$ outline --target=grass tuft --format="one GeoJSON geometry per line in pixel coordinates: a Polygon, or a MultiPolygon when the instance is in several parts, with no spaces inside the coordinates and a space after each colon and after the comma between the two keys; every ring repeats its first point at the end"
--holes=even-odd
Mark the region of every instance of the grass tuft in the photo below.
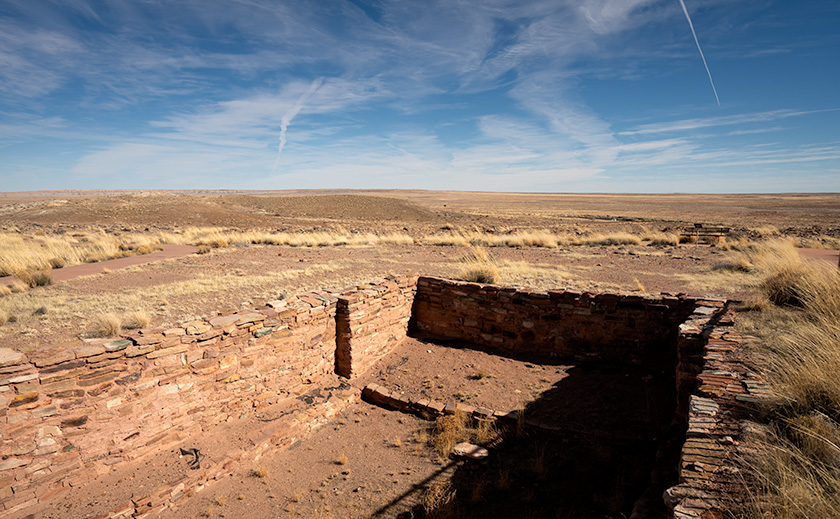
{"type": "Polygon", "coordinates": [[[122,326],[126,329],[140,329],[148,327],[150,325],[151,319],[149,315],[143,310],[138,310],[126,314],[122,322],[122,326]]]}
{"type": "Polygon", "coordinates": [[[20,271],[15,274],[24,284],[32,288],[42,286],[47,286],[53,284],[53,278],[51,273],[47,270],[41,270],[31,271],[25,270],[27,271],[20,271]]]}
{"type": "Polygon", "coordinates": [[[455,491],[452,490],[449,480],[439,480],[432,483],[423,494],[422,503],[426,518],[433,519],[446,519],[453,518],[458,516],[457,503],[455,499],[455,491]]]}
{"type": "Polygon", "coordinates": [[[477,247],[471,247],[467,253],[458,260],[465,265],[460,272],[460,277],[463,281],[482,283],[494,283],[498,282],[500,275],[499,269],[485,248],[477,247]]]}
{"type": "Polygon", "coordinates": [[[116,314],[110,313],[98,315],[93,322],[93,328],[92,332],[93,336],[106,337],[118,336],[122,330],[122,323],[120,318],[116,314]]]}

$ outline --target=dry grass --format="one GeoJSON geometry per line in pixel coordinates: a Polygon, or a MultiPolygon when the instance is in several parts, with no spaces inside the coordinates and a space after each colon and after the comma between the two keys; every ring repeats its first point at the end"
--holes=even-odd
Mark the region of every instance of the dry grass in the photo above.
{"type": "Polygon", "coordinates": [[[101,231],[92,231],[74,235],[44,235],[29,237],[16,233],[0,232],[0,277],[11,275],[17,276],[29,272],[98,261],[126,256],[133,253],[120,247],[128,238],[143,241],[149,238],[137,236],[116,237],[101,231]]]}
{"type": "MultiPolygon", "coordinates": [[[[422,237],[417,242],[427,245],[450,246],[495,247],[512,247],[516,248],[533,247],[556,248],[560,246],[605,246],[642,245],[642,237],[626,232],[600,233],[583,230],[578,234],[559,234],[541,230],[524,230],[505,234],[486,233],[471,231],[450,232],[422,237]]],[[[663,235],[659,245],[676,244],[671,238],[663,235]]]]}
{"type": "Polygon", "coordinates": [[[642,236],[642,240],[648,242],[650,245],[664,247],[669,246],[676,247],[679,243],[679,236],[671,233],[650,233],[642,236]]]}
{"type": "Polygon", "coordinates": [[[93,326],[92,335],[102,337],[107,337],[118,336],[122,330],[122,323],[120,318],[116,314],[110,313],[106,313],[96,317],[93,322],[93,326]]]}
{"type": "Polygon", "coordinates": [[[269,472],[268,471],[267,467],[264,465],[262,465],[257,468],[253,470],[253,475],[256,477],[261,479],[267,477],[269,472]]]}
{"type": "Polygon", "coordinates": [[[150,325],[151,319],[148,313],[142,309],[126,313],[122,321],[122,326],[126,329],[140,329],[148,327],[150,325]]]}
{"type": "Polygon", "coordinates": [[[346,465],[348,461],[348,458],[345,452],[341,452],[338,457],[336,461],[336,464],[341,465],[346,465]]]}
{"type": "Polygon", "coordinates": [[[430,438],[431,445],[441,461],[448,458],[456,444],[463,442],[471,442],[482,445],[487,445],[499,439],[499,432],[492,421],[484,420],[473,420],[465,413],[458,408],[454,414],[442,416],[437,419],[430,438]]]}
{"type": "Polygon", "coordinates": [[[424,493],[422,501],[423,509],[425,516],[430,519],[446,519],[458,516],[457,503],[455,499],[455,491],[451,489],[451,483],[447,480],[439,480],[432,483],[424,493]]]}
{"type": "Polygon", "coordinates": [[[32,288],[40,286],[50,286],[53,282],[53,278],[51,272],[48,270],[41,270],[31,271],[27,270],[25,271],[20,271],[15,274],[17,278],[21,280],[26,285],[32,288]]]}
{"type": "MultiPolygon", "coordinates": [[[[347,260],[337,260],[323,265],[308,265],[302,268],[271,271],[259,275],[239,276],[234,273],[220,275],[199,274],[191,279],[156,285],[122,289],[118,299],[107,293],[97,293],[82,296],[59,290],[60,286],[49,287],[34,299],[23,284],[18,284],[17,292],[2,298],[3,307],[11,313],[21,316],[30,316],[39,306],[46,306],[51,309],[50,315],[57,319],[73,318],[95,329],[99,328],[90,317],[111,313],[121,314],[135,310],[152,314],[156,303],[167,299],[242,290],[247,291],[255,298],[276,299],[279,286],[302,279],[319,277],[346,268],[354,263],[347,260]]],[[[295,288],[295,292],[306,292],[295,288]]],[[[320,285],[305,288],[314,289],[320,285]]]]}
{"type": "Polygon", "coordinates": [[[498,282],[500,275],[499,270],[494,261],[485,249],[477,247],[471,247],[467,253],[458,260],[464,265],[458,277],[466,281],[481,283],[494,283],[498,282]]]}
{"type": "Polygon", "coordinates": [[[840,238],[828,236],[819,236],[817,237],[800,239],[798,245],[801,247],[819,249],[836,250],[840,249],[840,238]]]}
{"type": "Polygon", "coordinates": [[[837,376],[837,368],[840,364],[840,271],[818,267],[792,258],[787,249],[775,243],[762,257],[751,258],[766,269],[766,278],[760,286],[765,298],[776,306],[765,305],[764,311],[745,319],[747,331],[762,336],[762,343],[752,356],[770,388],[770,396],[763,404],[769,425],[766,437],[758,440],[759,451],[745,460],[751,478],[755,480],[749,505],[742,513],[744,517],[783,518],[840,517],[840,380],[837,376]]]}
{"type": "Polygon", "coordinates": [[[455,445],[460,442],[469,440],[471,436],[469,425],[469,418],[463,411],[457,410],[454,414],[442,416],[436,420],[434,429],[431,438],[433,448],[441,459],[446,459],[451,453],[455,445]]]}

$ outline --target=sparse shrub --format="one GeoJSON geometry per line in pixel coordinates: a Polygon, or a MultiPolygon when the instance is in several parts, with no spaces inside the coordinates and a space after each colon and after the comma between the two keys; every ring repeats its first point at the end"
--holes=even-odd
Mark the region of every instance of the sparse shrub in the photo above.
{"type": "Polygon", "coordinates": [[[790,306],[799,307],[803,306],[806,295],[807,285],[813,281],[809,269],[800,267],[790,267],[779,270],[773,273],[762,283],[762,287],[770,302],[779,306],[790,306]]]}
{"type": "Polygon", "coordinates": [[[61,268],[63,268],[66,264],[65,260],[59,257],[54,257],[49,260],[50,267],[54,269],[61,268]]]}
{"type": "Polygon", "coordinates": [[[263,478],[267,477],[268,473],[268,469],[265,465],[261,465],[261,466],[255,469],[254,468],[253,474],[254,476],[259,478],[263,478]]]}
{"type": "Polygon", "coordinates": [[[213,249],[208,245],[203,244],[198,246],[197,254],[206,254],[208,253],[213,249]]]}
{"type": "Polygon", "coordinates": [[[425,516],[430,519],[445,519],[457,517],[457,502],[455,499],[455,492],[451,488],[451,483],[447,480],[439,480],[432,483],[424,493],[422,503],[425,516]]]}
{"type": "Polygon", "coordinates": [[[139,329],[148,327],[151,321],[149,316],[144,310],[138,310],[126,314],[122,324],[125,329],[139,329]]]}
{"type": "Polygon", "coordinates": [[[468,252],[458,260],[465,265],[460,274],[461,279],[468,282],[489,283],[496,283],[500,276],[499,270],[493,261],[486,249],[479,247],[471,247],[468,252]]]}
{"type": "Polygon", "coordinates": [[[641,238],[632,234],[624,232],[617,232],[604,235],[596,233],[585,237],[580,240],[582,245],[597,246],[638,245],[642,243],[641,238]]]}
{"type": "Polygon", "coordinates": [[[142,255],[151,253],[155,251],[155,250],[159,250],[159,247],[157,247],[147,244],[146,244],[138,246],[135,251],[137,255],[142,255]]]}
{"type": "Polygon", "coordinates": [[[35,271],[20,271],[15,274],[21,281],[29,287],[47,286],[53,284],[53,279],[51,273],[45,270],[39,270],[35,271]]]}
{"type": "Polygon", "coordinates": [[[680,243],[680,239],[678,235],[667,233],[655,233],[643,237],[644,241],[649,241],[649,245],[654,246],[676,246],[680,243]]]}
{"type": "Polygon", "coordinates": [[[93,323],[93,329],[92,334],[101,337],[107,337],[116,336],[120,334],[122,330],[122,326],[121,319],[116,315],[112,313],[108,313],[97,316],[93,323]]]}
{"type": "Polygon", "coordinates": [[[432,438],[432,443],[435,450],[441,459],[446,459],[450,454],[457,443],[469,439],[469,434],[467,426],[469,418],[463,411],[457,410],[454,414],[442,416],[436,420],[434,432],[432,438]]]}
{"type": "Polygon", "coordinates": [[[345,452],[341,452],[338,457],[336,461],[336,464],[341,465],[346,465],[348,461],[348,458],[345,452]]]}
{"type": "Polygon", "coordinates": [[[45,306],[41,306],[35,310],[32,315],[35,316],[39,316],[44,315],[47,313],[47,309],[45,306]]]}
{"type": "Polygon", "coordinates": [[[478,264],[465,267],[461,272],[459,277],[464,281],[480,283],[487,283],[492,284],[498,281],[500,274],[498,269],[495,265],[489,264],[478,264]]]}
{"type": "Polygon", "coordinates": [[[713,270],[727,270],[739,272],[750,272],[754,270],[754,266],[746,255],[742,254],[738,254],[728,259],[713,266],[713,270]]]}

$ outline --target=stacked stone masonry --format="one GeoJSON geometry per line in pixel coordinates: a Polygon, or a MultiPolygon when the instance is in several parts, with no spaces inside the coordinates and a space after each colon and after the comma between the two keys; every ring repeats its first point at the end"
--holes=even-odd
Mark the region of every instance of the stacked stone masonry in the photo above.
{"type": "MultiPolygon", "coordinates": [[[[0,348],[0,410],[2,449],[0,464],[0,517],[14,517],[122,463],[180,445],[185,439],[213,427],[246,410],[273,404],[325,379],[336,371],[336,321],[343,331],[342,345],[352,352],[357,367],[367,365],[394,341],[378,346],[381,333],[399,338],[406,328],[415,278],[391,278],[337,293],[320,291],[270,303],[252,310],[225,313],[172,328],[153,328],[109,339],[82,340],[24,354],[0,348]],[[343,311],[341,319],[335,315],[339,301],[343,311]]],[[[267,439],[299,432],[301,420],[315,422],[358,397],[357,390],[336,392],[341,396],[302,417],[291,417],[264,431],[255,431],[254,443],[261,449],[267,439]]],[[[157,495],[125,505],[127,515],[139,517],[184,493],[185,485],[196,485],[222,471],[223,462],[192,479],[160,489],[157,495]]]]}
{"type": "MultiPolygon", "coordinates": [[[[0,441],[0,519],[16,517],[118,465],[178,446],[186,439],[221,424],[242,411],[270,405],[339,375],[350,379],[364,371],[406,336],[469,342],[506,355],[557,357],[639,363],[669,357],[677,369],[678,411],[689,425],[680,465],[680,484],[665,495],[677,518],[716,517],[721,492],[731,492],[736,487],[727,461],[737,447],[743,410],[760,390],[761,382],[745,371],[739,345],[748,340],[731,332],[724,302],[680,296],[654,297],[555,291],[541,292],[423,277],[393,277],[341,291],[304,294],[247,311],[228,312],[165,329],[147,329],[110,339],[85,340],[25,353],[0,348],[0,441]],[[661,351],[669,343],[675,351],[661,351]]],[[[334,398],[314,406],[302,416],[291,415],[253,432],[254,456],[291,442],[294,437],[324,422],[358,397],[359,391],[346,384],[336,389],[334,398]]],[[[102,517],[147,517],[228,472],[234,459],[224,459],[118,507],[102,517]]],[[[365,393],[397,407],[433,415],[455,410],[455,404],[409,400],[397,402],[381,388],[371,387],[365,393]]],[[[467,409],[477,419],[509,417],[506,411],[467,409]]]]}
{"type": "Polygon", "coordinates": [[[358,287],[352,291],[342,293],[338,298],[337,311],[336,373],[347,378],[364,371],[393,348],[400,340],[405,339],[416,287],[416,278],[393,278],[375,285],[358,287]]]}
{"type": "Polygon", "coordinates": [[[641,363],[660,360],[667,352],[662,348],[676,341],[678,326],[695,309],[698,299],[684,296],[646,296],[552,290],[542,292],[424,277],[419,279],[412,317],[412,332],[414,336],[438,340],[460,340],[483,346],[500,354],[536,357],[589,359],[601,361],[641,363]]]}

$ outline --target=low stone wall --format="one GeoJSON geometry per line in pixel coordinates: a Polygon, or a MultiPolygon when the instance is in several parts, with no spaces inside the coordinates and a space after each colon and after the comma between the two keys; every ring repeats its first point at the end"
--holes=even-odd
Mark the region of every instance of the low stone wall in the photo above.
{"type": "Polygon", "coordinates": [[[426,277],[418,279],[410,330],[413,336],[438,340],[455,340],[473,343],[503,354],[531,356],[539,358],[561,357],[616,362],[674,361],[670,356],[677,338],[678,327],[695,308],[699,299],[682,296],[652,296],[582,293],[574,291],[551,290],[543,292],[426,277]]]}
{"type": "Polygon", "coordinates": [[[26,355],[5,349],[0,357],[0,414],[4,423],[0,467],[0,509],[8,512],[33,505],[81,479],[106,471],[112,466],[171,446],[191,435],[227,419],[231,413],[271,403],[300,388],[302,384],[334,371],[335,297],[325,294],[310,294],[268,304],[262,308],[193,321],[181,327],[166,329],[148,329],[116,339],[79,341],[26,355]]]}
{"type": "Polygon", "coordinates": [[[744,492],[746,476],[738,465],[738,459],[751,449],[745,434],[750,427],[756,427],[749,419],[757,402],[768,395],[766,383],[747,365],[747,345],[757,339],[733,332],[734,312],[728,312],[720,318],[713,320],[690,320],[682,327],[681,336],[687,342],[700,343],[701,358],[697,364],[700,368],[695,377],[691,393],[685,395],[687,402],[687,429],[678,464],[679,484],[665,491],[664,499],[675,519],[722,519],[732,516],[727,511],[747,497],[744,492]]]}
{"type": "Polygon", "coordinates": [[[380,358],[390,351],[399,341],[405,338],[416,288],[417,277],[394,277],[374,284],[362,285],[351,291],[346,291],[339,295],[336,311],[337,338],[336,343],[336,373],[347,378],[363,372],[380,358]]]}

